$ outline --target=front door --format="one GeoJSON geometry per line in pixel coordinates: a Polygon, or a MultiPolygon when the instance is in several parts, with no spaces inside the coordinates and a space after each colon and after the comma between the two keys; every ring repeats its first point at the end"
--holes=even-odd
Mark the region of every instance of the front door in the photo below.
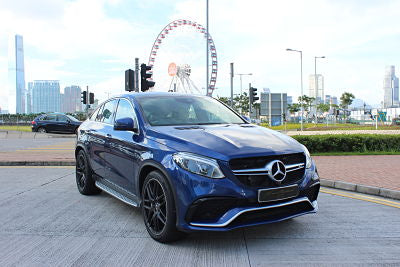
{"type": "MultiPolygon", "coordinates": [[[[114,183],[132,193],[134,192],[134,180],[135,170],[137,170],[141,155],[141,151],[140,138],[139,134],[132,131],[119,131],[113,130],[109,137],[109,141],[110,151],[107,155],[107,162],[109,165],[107,177],[114,183]]],[[[115,116],[115,120],[128,117],[133,119],[137,123],[136,116],[131,102],[128,99],[120,98],[115,116]]]]}

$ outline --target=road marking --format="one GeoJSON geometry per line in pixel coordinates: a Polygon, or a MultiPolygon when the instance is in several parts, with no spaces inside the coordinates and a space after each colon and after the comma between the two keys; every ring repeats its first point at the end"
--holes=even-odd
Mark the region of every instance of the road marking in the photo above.
{"type": "Polygon", "coordinates": [[[75,166],[0,166],[0,169],[18,168],[69,168],[67,169],[71,168],[75,168],[75,166]]]}
{"type": "Polygon", "coordinates": [[[365,201],[375,203],[400,209],[400,202],[391,201],[379,198],[371,197],[358,194],[348,193],[344,193],[340,191],[336,191],[321,189],[320,192],[329,194],[334,195],[350,198],[365,201]]]}

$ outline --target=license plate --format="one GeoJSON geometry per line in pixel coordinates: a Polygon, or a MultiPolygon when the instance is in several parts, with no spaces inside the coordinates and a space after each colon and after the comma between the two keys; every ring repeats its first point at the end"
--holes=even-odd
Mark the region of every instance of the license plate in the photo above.
{"type": "Polygon", "coordinates": [[[295,197],[299,195],[299,190],[298,185],[292,185],[290,186],[267,189],[262,189],[258,190],[258,201],[261,202],[275,201],[282,200],[295,197]]]}

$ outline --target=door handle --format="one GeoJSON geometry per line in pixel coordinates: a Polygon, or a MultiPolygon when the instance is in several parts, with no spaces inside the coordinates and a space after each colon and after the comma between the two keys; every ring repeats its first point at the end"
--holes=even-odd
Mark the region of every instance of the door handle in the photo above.
{"type": "Polygon", "coordinates": [[[106,134],[106,137],[111,138],[113,136],[110,134],[106,134]]]}

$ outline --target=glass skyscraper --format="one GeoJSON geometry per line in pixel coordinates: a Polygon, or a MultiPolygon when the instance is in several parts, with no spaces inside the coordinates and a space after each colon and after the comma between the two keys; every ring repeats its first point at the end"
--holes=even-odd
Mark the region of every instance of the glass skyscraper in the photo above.
{"type": "Polygon", "coordinates": [[[59,81],[55,80],[35,80],[31,86],[32,90],[32,113],[49,112],[61,112],[61,105],[60,88],[59,81]]]}
{"type": "Polygon", "coordinates": [[[15,37],[11,39],[9,43],[8,66],[8,78],[9,96],[8,101],[9,109],[9,113],[26,113],[25,79],[24,70],[24,56],[23,41],[23,37],[19,35],[15,35],[15,37]]]}
{"type": "Polygon", "coordinates": [[[62,102],[62,111],[64,112],[68,112],[73,113],[82,111],[81,94],[82,91],[80,87],[72,85],[64,88],[64,94],[63,96],[64,98],[62,102]]]}
{"type": "Polygon", "coordinates": [[[385,73],[383,86],[384,92],[384,97],[383,106],[384,108],[397,107],[399,106],[399,80],[395,75],[395,66],[387,66],[386,69],[385,73]]]}

